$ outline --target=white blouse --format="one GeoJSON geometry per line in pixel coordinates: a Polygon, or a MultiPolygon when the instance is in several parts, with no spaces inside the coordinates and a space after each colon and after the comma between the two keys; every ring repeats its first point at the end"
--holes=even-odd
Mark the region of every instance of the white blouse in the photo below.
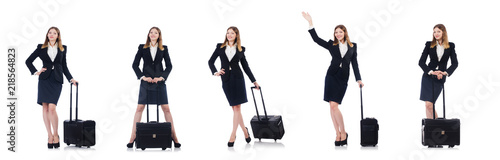
{"type": "Polygon", "coordinates": [[[48,45],[47,53],[52,61],[53,63],[57,55],[58,49],[58,43],[56,42],[54,46],[48,45]]]}
{"type": "MultiPolygon", "coordinates": [[[[339,48],[341,55],[342,59],[344,57],[347,52],[348,48],[347,46],[347,42],[345,40],[344,43],[341,43],[339,40],[339,48]]],[[[342,63],[341,62],[340,67],[342,67],[342,63]]]]}
{"type": "Polygon", "coordinates": [[[225,51],[227,57],[230,62],[236,53],[237,44],[234,44],[232,48],[227,42],[226,44],[226,49],[225,51]]]}
{"type": "Polygon", "coordinates": [[[154,45],[151,43],[150,44],[150,51],[153,62],[155,59],[155,57],[157,52],[158,46],[158,42],[156,46],[152,46],[154,45]]]}
{"type": "Polygon", "coordinates": [[[438,61],[441,61],[441,59],[444,53],[444,46],[439,44],[438,42],[437,45],[435,46],[437,46],[436,50],[438,58],[438,61]]]}

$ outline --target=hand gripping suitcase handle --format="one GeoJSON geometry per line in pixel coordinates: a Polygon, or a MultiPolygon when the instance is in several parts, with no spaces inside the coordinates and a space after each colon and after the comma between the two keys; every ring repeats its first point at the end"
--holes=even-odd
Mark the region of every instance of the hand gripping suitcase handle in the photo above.
{"type": "MultiPolygon", "coordinates": [[[[156,89],[157,87],[157,121],[156,121],[158,124],[159,120],[159,88],[161,88],[157,86],[156,89]]],[[[147,105],[147,122],[149,122],[149,92],[146,88],[147,92],[146,93],[147,102],[146,107],[147,105]]]]}
{"type": "MultiPolygon", "coordinates": [[[[257,106],[255,97],[254,93],[254,89],[257,87],[254,86],[252,87],[251,88],[252,94],[254,102],[257,115],[258,121],[260,121],[260,117],[257,106]]],[[[263,106],[265,115],[265,119],[268,119],[267,112],[266,110],[264,101],[262,92],[262,88],[263,87],[259,86],[259,90],[261,95],[263,106]]]]}
{"type": "MultiPolygon", "coordinates": [[[[73,85],[73,83],[70,83],[70,119],[68,120],[72,121],[72,103],[73,105],[72,101],[73,85]]],[[[75,112],[76,119],[75,119],[77,122],[78,118],[78,89],[79,83],[76,83],[76,106],[75,111],[76,113],[75,112]]]]}

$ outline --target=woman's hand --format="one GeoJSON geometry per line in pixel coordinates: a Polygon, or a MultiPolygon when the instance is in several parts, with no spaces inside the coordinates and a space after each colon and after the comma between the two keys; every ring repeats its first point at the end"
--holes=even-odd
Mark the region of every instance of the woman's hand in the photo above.
{"type": "Polygon", "coordinates": [[[260,88],[259,84],[256,82],[253,83],[257,90],[261,89],[260,88]]]}
{"type": "Polygon", "coordinates": [[[46,71],[47,69],[46,68],[42,68],[40,71],[35,73],[38,77],[41,73],[46,71]]]}
{"type": "Polygon", "coordinates": [[[149,83],[152,83],[153,79],[150,77],[144,77],[141,79],[149,83]]]}
{"type": "Polygon", "coordinates": [[[312,17],[308,14],[310,13],[302,12],[302,16],[308,21],[309,25],[309,26],[313,26],[312,19],[312,17]]]}
{"type": "Polygon", "coordinates": [[[220,71],[215,74],[215,76],[220,76],[225,74],[224,70],[225,72],[225,70],[223,67],[220,71]]]}
{"type": "Polygon", "coordinates": [[[360,88],[362,88],[364,85],[361,80],[358,80],[357,83],[358,83],[360,88]]]}
{"type": "Polygon", "coordinates": [[[74,80],[76,79],[71,79],[70,82],[75,86],[77,86],[78,81],[74,80]]]}
{"type": "Polygon", "coordinates": [[[152,83],[156,83],[164,80],[164,78],[162,77],[155,77],[152,81],[152,83]]]}

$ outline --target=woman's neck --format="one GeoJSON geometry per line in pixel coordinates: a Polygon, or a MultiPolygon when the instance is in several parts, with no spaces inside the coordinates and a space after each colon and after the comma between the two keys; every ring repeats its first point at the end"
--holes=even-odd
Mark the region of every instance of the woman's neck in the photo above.
{"type": "Polygon", "coordinates": [[[157,46],[157,41],[150,40],[152,41],[150,42],[153,47],[157,46]]]}
{"type": "Polygon", "coordinates": [[[230,41],[228,42],[230,47],[233,47],[234,45],[234,41],[230,41]]]}
{"type": "Polygon", "coordinates": [[[52,48],[53,46],[54,48],[56,41],[49,41],[49,44],[52,48]]]}

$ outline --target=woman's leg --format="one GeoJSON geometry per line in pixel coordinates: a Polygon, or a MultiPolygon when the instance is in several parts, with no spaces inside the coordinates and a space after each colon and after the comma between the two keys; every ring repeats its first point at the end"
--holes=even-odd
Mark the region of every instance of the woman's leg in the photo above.
{"type": "Polygon", "coordinates": [[[232,106],[233,112],[233,126],[231,136],[229,142],[233,142],[235,141],[236,133],[237,128],[240,123],[241,111],[241,105],[234,105],[236,106],[232,106]]]}
{"type": "Polygon", "coordinates": [[[169,106],[168,104],[162,104],[161,106],[164,113],[164,116],[166,121],[171,123],[171,126],[172,138],[176,144],[177,142],[178,144],[178,141],[175,130],[173,120],[173,118],[170,111],[169,106]]]}
{"type": "MultiPolygon", "coordinates": [[[[433,103],[429,101],[425,101],[426,113],[426,118],[429,119],[433,119],[433,103]]],[[[435,115],[436,119],[438,116],[438,115],[436,112],[435,115]]]]}
{"type": "Polygon", "coordinates": [[[341,139],[341,133],[339,127],[339,123],[336,121],[334,113],[334,108],[338,108],[338,105],[339,104],[333,101],[331,101],[329,102],[330,106],[330,112],[333,124],[334,124],[334,126],[336,133],[336,141],[340,141],[341,139]],[[336,105],[337,107],[333,107],[336,105]]]}
{"type": "Polygon", "coordinates": [[[238,106],[238,112],[235,114],[238,114],[238,118],[237,121],[243,132],[244,132],[245,138],[249,138],[249,135],[247,130],[244,124],[243,118],[242,117],[241,108],[241,104],[236,106],[238,106]]]}
{"type": "Polygon", "coordinates": [[[330,107],[332,111],[332,114],[336,122],[337,122],[338,128],[340,132],[341,140],[345,140],[346,138],[346,133],[344,125],[343,117],[341,112],[338,107],[340,105],[336,102],[330,101],[330,107]]]}
{"type": "Polygon", "coordinates": [[[136,137],[136,123],[139,122],[140,122],[142,115],[143,110],[144,112],[145,105],[143,104],[138,104],[135,114],[133,121],[133,126],[132,133],[130,138],[129,143],[133,143],[136,137]]]}
{"type": "Polygon", "coordinates": [[[56,105],[52,103],[49,103],[48,106],[48,113],[49,121],[52,126],[53,131],[54,143],[58,143],[59,142],[58,131],[58,118],[56,110],[56,105]]]}
{"type": "Polygon", "coordinates": [[[53,134],[52,134],[50,122],[49,117],[49,104],[47,103],[42,103],[43,109],[42,108],[43,115],[43,119],[46,129],[48,136],[48,141],[49,143],[53,143],[53,134]]]}

